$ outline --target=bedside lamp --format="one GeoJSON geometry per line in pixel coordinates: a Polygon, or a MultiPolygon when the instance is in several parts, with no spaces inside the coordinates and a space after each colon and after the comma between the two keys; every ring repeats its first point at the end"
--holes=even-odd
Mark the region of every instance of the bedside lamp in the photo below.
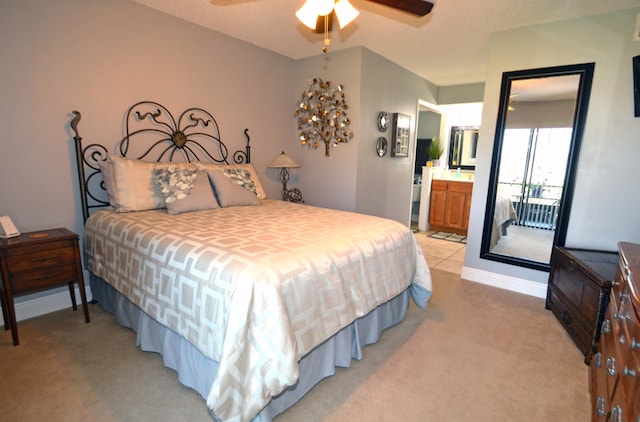
{"type": "Polygon", "coordinates": [[[267,168],[280,168],[280,171],[278,179],[282,184],[282,199],[286,201],[295,202],[302,202],[302,195],[300,190],[296,188],[290,189],[287,188],[287,183],[289,179],[289,175],[288,168],[298,168],[301,166],[297,163],[283,151],[283,152],[274,158],[267,168]]]}

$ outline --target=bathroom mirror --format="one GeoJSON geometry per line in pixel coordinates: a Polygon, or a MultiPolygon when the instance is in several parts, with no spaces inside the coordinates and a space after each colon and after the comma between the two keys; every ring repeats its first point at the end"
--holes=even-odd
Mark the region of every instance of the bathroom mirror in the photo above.
{"type": "Polygon", "coordinates": [[[475,170],[476,155],[479,131],[479,127],[469,127],[453,126],[451,129],[451,134],[448,160],[449,168],[454,169],[475,170]]]}
{"type": "Polygon", "coordinates": [[[595,63],[572,65],[508,72],[503,73],[500,97],[481,248],[481,258],[549,272],[553,245],[564,245],[574,189],[574,181],[587,111],[595,63]]]}

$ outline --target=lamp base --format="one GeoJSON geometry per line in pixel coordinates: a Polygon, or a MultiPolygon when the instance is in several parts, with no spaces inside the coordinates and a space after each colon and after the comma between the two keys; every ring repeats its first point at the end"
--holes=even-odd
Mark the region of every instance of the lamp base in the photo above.
{"type": "Polygon", "coordinates": [[[282,192],[282,199],[286,201],[297,203],[304,203],[300,189],[296,188],[288,189],[285,187],[282,192]]]}

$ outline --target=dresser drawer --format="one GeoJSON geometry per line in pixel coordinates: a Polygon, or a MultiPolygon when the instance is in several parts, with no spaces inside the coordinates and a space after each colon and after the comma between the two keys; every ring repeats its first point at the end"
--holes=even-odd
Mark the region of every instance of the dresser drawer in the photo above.
{"type": "Polygon", "coordinates": [[[60,242],[55,242],[45,245],[47,248],[41,248],[35,251],[31,247],[15,248],[7,259],[10,274],[16,274],[20,272],[55,266],[63,264],[75,262],[74,249],[70,241],[62,241],[60,242]]]}
{"type": "Polygon", "coordinates": [[[585,363],[589,364],[589,360],[598,343],[602,321],[610,297],[611,283],[615,276],[619,254],[613,252],[567,248],[555,246],[553,250],[551,262],[551,269],[549,277],[546,307],[552,310],[575,341],[578,346],[585,354],[585,363]]]}
{"type": "Polygon", "coordinates": [[[16,295],[28,292],[53,287],[71,282],[77,279],[77,273],[75,263],[71,263],[53,268],[46,268],[33,271],[24,272],[14,275],[11,279],[12,292],[16,295]]]}
{"type": "Polygon", "coordinates": [[[592,342],[593,334],[590,329],[586,327],[580,322],[580,318],[573,312],[574,307],[566,303],[562,295],[556,287],[550,285],[548,290],[547,299],[547,304],[557,318],[562,324],[565,329],[585,356],[585,362],[588,363],[593,352],[592,342]]]}

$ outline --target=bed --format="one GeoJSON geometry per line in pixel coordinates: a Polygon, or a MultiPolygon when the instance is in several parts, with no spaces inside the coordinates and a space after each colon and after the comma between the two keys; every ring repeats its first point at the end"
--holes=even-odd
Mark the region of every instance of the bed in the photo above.
{"type": "Polygon", "coordinates": [[[491,238],[491,243],[490,247],[493,248],[497,244],[501,237],[507,235],[507,229],[513,221],[517,219],[517,214],[510,198],[497,195],[496,199],[494,217],[491,238]]]}
{"type": "Polygon", "coordinates": [[[425,310],[432,291],[429,269],[411,230],[392,220],[267,198],[251,162],[248,130],[245,148],[230,155],[212,115],[199,108],[188,109],[176,119],[163,105],[145,101],[131,106],[125,117],[126,135],[115,147],[116,154],[99,144],[83,145],[78,129],[81,114],[75,110],[72,121],[85,226],[83,248],[93,298],[121,324],[136,331],[140,349],[161,353],[166,366],[177,371],[180,382],[202,394],[215,421],[268,421],[291,406],[322,379],[333,374],[337,366],[348,367],[352,359],[362,359],[362,347],[377,341],[382,331],[404,320],[410,299],[425,310]]]}

